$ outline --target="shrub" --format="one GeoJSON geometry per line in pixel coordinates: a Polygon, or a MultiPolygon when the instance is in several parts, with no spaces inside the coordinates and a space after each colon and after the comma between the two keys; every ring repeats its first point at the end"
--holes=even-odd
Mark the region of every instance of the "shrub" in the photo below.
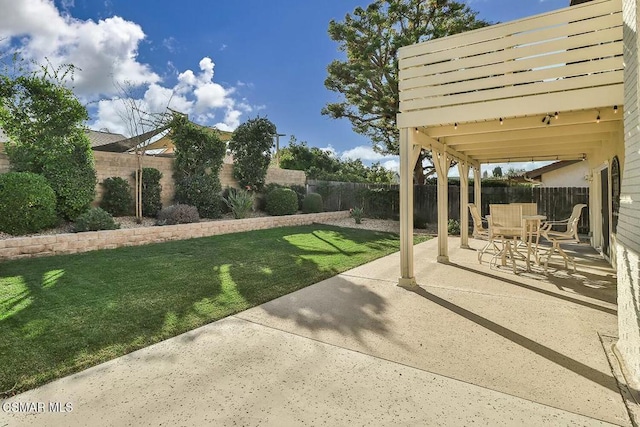
{"type": "Polygon", "coordinates": [[[160,181],[163,175],[160,171],[154,168],[143,168],[142,173],[142,215],[148,217],[156,217],[158,213],[162,208],[161,195],[162,188],[160,181]]]}
{"type": "Polygon", "coordinates": [[[217,176],[207,175],[201,175],[184,178],[180,181],[176,187],[175,201],[179,204],[184,204],[191,205],[196,207],[201,217],[206,218],[217,218],[221,217],[221,207],[222,201],[221,194],[221,187],[217,176]]]}
{"type": "Polygon", "coordinates": [[[356,224],[360,224],[364,215],[364,209],[361,207],[358,207],[350,209],[350,215],[354,220],[356,224]]]}
{"type": "Polygon", "coordinates": [[[133,203],[133,199],[131,193],[131,189],[128,181],[120,177],[111,177],[105,179],[101,184],[103,188],[103,195],[100,203],[100,207],[109,213],[114,216],[122,216],[131,214],[133,203]]]}
{"type": "Polygon", "coordinates": [[[78,232],[119,229],[119,225],[114,220],[112,216],[106,211],[100,208],[92,208],[77,218],[74,224],[74,230],[78,232]]]}
{"type": "Polygon", "coordinates": [[[226,198],[222,199],[230,209],[236,219],[246,218],[248,214],[253,208],[254,197],[251,192],[240,189],[230,189],[226,198]]]}
{"type": "Polygon", "coordinates": [[[255,190],[261,191],[264,186],[268,167],[270,163],[271,157],[270,151],[273,145],[273,138],[276,133],[276,127],[272,122],[265,118],[257,117],[242,124],[235,130],[229,143],[229,148],[233,154],[234,159],[233,168],[233,176],[243,188],[248,186],[255,190]]]}
{"type": "Polygon", "coordinates": [[[297,210],[298,203],[296,193],[292,190],[288,188],[277,188],[266,194],[266,211],[271,215],[277,216],[294,214],[297,210]]]}
{"type": "Polygon", "coordinates": [[[0,175],[0,231],[14,235],[36,232],[55,225],[57,221],[55,206],[56,202],[55,193],[44,177],[28,172],[11,172],[0,175]]]}
{"type": "Polygon", "coordinates": [[[57,197],[57,203],[56,208],[58,215],[69,220],[73,220],[81,214],[87,211],[95,196],[96,174],[93,162],[93,155],[88,140],[85,145],[79,142],[72,148],[70,153],[64,152],[51,153],[43,167],[42,173],[49,182],[57,197]]]}
{"type": "Polygon", "coordinates": [[[302,205],[302,211],[305,213],[315,213],[323,211],[323,203],[322,196],[317,193],[309,193],[304,199],[302,205]]]}
{"type": "Polygon", "coordinates": [[[448,224],[448,234],[453,235],[459,235],[460,233],[460,222],[454,219],[449,219],[448,224]]]}
{"type": "Polygon", "coordinates": [[[157,225],[168,225],[192,223],[198,222],[200,219],[197,207],[183,204],[177,204],[165,208],[160,211],[157,216],[157,225]]]}
{"type": "Polygon", "coordinates": [[[288,188],[290,188],[295,192],[296,192],[298,199],[298,210],[302,210],[303,206],[303,201],[307,194],[307,191],[305,186],[301,185],[292,185],[288,188]]]}

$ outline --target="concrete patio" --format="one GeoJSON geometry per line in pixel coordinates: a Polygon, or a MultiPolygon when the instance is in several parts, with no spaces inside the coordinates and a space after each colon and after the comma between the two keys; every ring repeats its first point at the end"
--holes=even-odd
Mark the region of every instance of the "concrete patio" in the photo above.
{"type": "MultiPolygon", "coordinates": [[[[478,265],[475,250],[459,249],[459,239],[449,239],[451,264],[436,264],[437,244],[435,239],[415,246],[415,272],[419,287],[411,290],[397,287],[400,258],[397,253],[244,312],[22,394],[3,402],[72,402],[73,412],[16,414],[0,410],[0,425],[302,425],[557,425],[632,425],[604,350],[617,333],[615,276],[612,270],[587,245],[575,247],[581,255],[576,274],[550,269],[549,276],[534,272],[515,275],[508,269],[490,269],[488,263],[478,265]]],[[[471,240],[472,248],[480,248],[482,242],[471,240]]]]}

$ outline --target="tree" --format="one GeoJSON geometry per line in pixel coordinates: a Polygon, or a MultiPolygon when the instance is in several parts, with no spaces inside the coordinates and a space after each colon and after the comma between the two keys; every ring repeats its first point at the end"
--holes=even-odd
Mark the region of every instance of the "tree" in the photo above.
{"type": "Polygon", "coordinates": [[[496,166],[492,171],[493,178],[494,177],[502,177],[503,175],[502,169],[500,166],[496,166]]]}
{"type": "Polygon", "coordinates": [[[226,144],[219,139],[218,130],[197,125],[189,121],[186,116],[175,113],[169,125],[171,129],[171,136],[175,146],[174,172],[173,176],[176,188],[175,195],[175,202],[197,206],[200,216],[207,218],[220,217],[221,200],[220,196],[221,188],[219,174],[226,151],[226,144]]]}
{"type": "Polygon", "coordinates": [[[265,184],[266,173],[271,159],[271,149],[274,143],[273,139],[276,134],[276,127],[272,122],[265,118],[256,117],[242,124],[235,130],[229,143],[229,148],[232,152],[234,161],[233,166],[233,176],[237,180],[241,187],[249,187],[258,191],[262,190],[265,184]]]}
{"type": "Polygon", "coordinates": [[[134,153],[136,157],[135,186],[134,190],[135,196],[135,215],[138,222],[141,222],[143,214],[143,190],[144,186],[143,181],[143,160],[146,150],[146,146],[145,142],[168,128],[168,123],[172,116],[168,111],[168,106],[171,100],[169,99],[164,111],[158,112],[145,111],[144,95],[136,92],[136,87],[130,82],[123,83],[114,83],[118,94],[118,98],[121,104],[117,112],[124,125],[133,145],[134,153]]]}
{"type": "Polygon", "coordinates": [[[25,72],[20,67],[16,74],[7,73],[0,76],[0,125],[10,140],[5,149],[13,170],[20,172],[30,172],[43,175],[56,193],[56,211],[62,217],[72,220],[87,210],[95,195],[96,175],[91,145],[85,132],[84,122],[89,118],[86,109],[64,83],[73,80],[74,66],[66,65],[55,69],[48,64],[32,72],[25,72]]]}
{"type": "Polygon", "coordinates": [[[506,174],[506,176],[510,179],[516,178],[518,176],[522,175],[522,174],[527,171],[523,168],[519,168],[517,169],[512,167],[510,168],[509,168],[506,174]]]}
{"type": "Polygon", "coordinates": [[[292,135],[288,147],[283,148],[280,153],[280,164],[283,169],[303,170],[308,178],[313,179],[333,181],[356,182],[389,183],[393,181],[395,174],[381,166],[379,162],[367,167],[360,159],[352,160],[341,160],[335,157],[330,151],[308,146],[306,142],[297,142],[296,138],[292,135]]]}
{"type": "MultiPolygon", "coordinates": [[[[477,13],[461,2],[449,0],[376,0],[365,8],[357,7],[352,14],[346,14],[344,22],[331,21],[329,25],[329,36],[339,44],[338,49],[346,53],[346,61],[334,60],[328,67],[328,75],[324,84],[329,90],[339,93],[344,97],[341,101],[327,104],[321,112],[335,119],[344,118],[349,119],[355,132],[371,138],[375,151],[386,154],[399,154],[399,134],[396,123],[396,116],[399,112],[398,67],[398,49],[403,46],[438,38],[486,26],[488,22],[477,19],[477,13]]],[[[419,184],[424,181],[423,160],[431,155],[423,150],[416,166],[415,176],[419,184]]]]}

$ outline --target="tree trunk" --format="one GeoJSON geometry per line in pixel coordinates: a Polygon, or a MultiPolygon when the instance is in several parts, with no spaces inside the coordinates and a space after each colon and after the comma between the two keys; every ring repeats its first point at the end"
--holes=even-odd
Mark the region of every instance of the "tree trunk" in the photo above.
{"type": "Polygon", "coordinates": [[[414,184],[419,185],[424,185],[425,183],[425,178],[423,166],[423,160],[426,158],[422,150],[421,152],[416,163],[414,167],[414,184]]]}

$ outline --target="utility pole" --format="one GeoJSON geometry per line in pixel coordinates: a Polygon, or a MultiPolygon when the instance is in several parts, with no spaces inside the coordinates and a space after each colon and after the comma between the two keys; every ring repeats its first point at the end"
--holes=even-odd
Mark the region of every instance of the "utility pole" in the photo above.
{"type": "Polygon", "coordinates": [[[276,139],[276,163],[277,167],[280,167],[279,147],[279,140],[281,136],[286,136],[286,134],[279,134],[276,130],[276,135],[275,133],[276,139]]]}

